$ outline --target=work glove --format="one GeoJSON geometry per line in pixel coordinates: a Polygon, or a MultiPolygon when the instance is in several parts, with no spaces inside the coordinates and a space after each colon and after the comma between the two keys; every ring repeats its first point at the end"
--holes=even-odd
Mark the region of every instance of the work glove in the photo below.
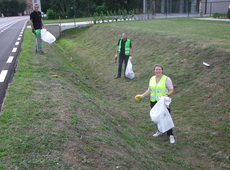
{"type": "Polygon", "coordinates": [[[117,53],[116,55],[115,53],[115,59],[119,58],[118,57],[117,53]]]}
{"type": "Polygon", "coordinates": [[[131,54],[129,57],[129,60],[133,59],[132,58],[131,54]]]}
{"type": "Polygon", "coordinates": [[[137,100],[141,99],[142,97],[143,99],[143,95],[139,95],[141,94],[135,96],[136,101],[137,100]]]}
{"type": "Polygon", "coordinates": [[[36,32],[35,29],[32,29],[32,32],[35,36],[36,32]]]}

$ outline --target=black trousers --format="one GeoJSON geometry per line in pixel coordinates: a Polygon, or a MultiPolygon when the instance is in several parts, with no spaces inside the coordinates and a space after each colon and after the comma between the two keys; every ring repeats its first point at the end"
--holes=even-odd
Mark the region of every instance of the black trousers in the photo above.
{"type": "Polygon", "coordinates": [[[129,57],[129,55],[124,55],[120,54],[119,57],[119,61],[118,72],[118,76],[121,76],[122,70],[122,66],[125,61],[124,74],[125,76],[125,72],[127,65],[129,57]]]}
{"type": "MultiPolygon", "coordinates": [[[[171,129],[167,131],[167,136],[173,135],[173,129],[171,129]]],[[[150,101],[150,107],[153,108],[157,102],[152,102],[150,101]]],[[[170,114],[171,113],[171,110],[170,110],[170,105],[169,108],[167,108],[170,114]]],[[[157,128],[158,129],[158,128],[157,128]]],[[[159,131],[159,130],[158,130],[159,131]]]]}

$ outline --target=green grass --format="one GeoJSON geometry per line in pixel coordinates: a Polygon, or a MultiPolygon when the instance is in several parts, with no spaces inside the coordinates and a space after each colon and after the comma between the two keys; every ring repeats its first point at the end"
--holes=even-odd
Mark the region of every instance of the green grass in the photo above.
{"type": "Polygon", "coordinates": [[[206,169],[230,169],[229,153],[230,124],[229,109],[230,79],[229,74],[230,70],[229,45],[229,22],[202,21],[189,18],[172,18],[99,24],[89,27],[66,30],[62,36],[53,45],[43,44],[46,55],[34,55],[34,40],[29,30],[26,30],[21,53],[19,57],[17,71],[12,82],[9,87],[0,120],[0,169],[118,169],[150,169],[179,169],[183,170],[206,169]],[[154,74],[153,67],[157,63],[164,65],[164,74],[170,76],[175,87],[175,93],[172,97],[172,115],[175,125],[174,132],[177,141],[176,145],[171,145],[166,135],[156,138],[151,137],[156,130],[155,126],[151,121],[149,115],[150,106],[148,97],[137,102],[133,97],[137,94],[142,93],[147,89],[149,78],[154,74]],[[114,56],[117,42],[123,32],[127,32],[132,41],[133,49],[133,68],[136,76],[133,80],[112,78],[117,71],[117,67],[114,63],[114,56]],[[211,67],[205,67],[202,62],[210,63],[211,67]]]}

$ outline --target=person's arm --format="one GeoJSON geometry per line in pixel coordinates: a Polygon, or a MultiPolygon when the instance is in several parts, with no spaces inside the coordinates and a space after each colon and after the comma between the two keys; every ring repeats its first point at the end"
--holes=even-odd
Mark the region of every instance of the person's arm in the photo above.
{"type": "Polygon", "coordinates": [[[144,97],[150,94],[150,88],[149,88],[141,95],[144,97]]]}
{"type": "Polygon", "coordinates": [[[118,48],[116,48],[116,50],[115,55],[118,56],[118,48]]]}
{"type": "Polygon", "coordinates": [[[45,28],[43,21],[41,19],[42,27],[43,28],[45,28]]]}
{"type": "Polygon", "coordinates": [[[120,41],[120,40],[119,38],[116,50],[115,56],[118,56],[119,55],[118,48],[120,41]]]}
{"type": "Polygon", "coordinates": [[[30,18],[30,24],[32,29],[34,29],[33,22],[32,18],[31,20],[30,18]]]}
{"type": "Polygon", "coordinates": [[[167,95],[165,96],[169,96],[168,97],[174,93],[174,89],[172,81],[169,77],[167,77],[166,82],[166,86],[169,91],[167,95]]]}
{"type": "Polygon", "coordinates": [[[174,89],[170,89],[172,90],[169,90],[168,94],[165,96],[169,96],[168,97],[174,93],[174,89]]]}
{"type": "Polygon", "coordinates": [[[132,56],[132,48],[130,48],[130,56],[132,56]]]}
{"type": "Polygon", "coordinates": [[[135,99],[138,100],[146,96],[150,93],[150,88],[148,88],[143,94],[139,94],[135,96],[135,99]]]}

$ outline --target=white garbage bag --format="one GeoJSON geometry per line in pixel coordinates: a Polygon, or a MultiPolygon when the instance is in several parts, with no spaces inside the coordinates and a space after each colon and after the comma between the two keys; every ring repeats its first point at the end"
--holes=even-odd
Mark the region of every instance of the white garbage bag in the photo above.
{"type": "Polygon", "coordinates": [[[171,102],[171,98],[167,97],[161,97],[160,99],[150,111],[150,116],[152,121],[157,124],[158,130],[163,133],[164,133],[169,130],[173,128],[174,126],[174,124],[170,114],[167,108],[171,102]]]}
{"type": "Polygon", "coordinates": [[[56,41],[56,39],[50,32],[45,29],[41,29],[41,36],[42,40],[50,44],[51,44],[56,41]]]}
{"type": "Polygon", "coordinates": [[[129,58],[127,65],[125,73],[125,76],[130,79],[132,79],[136,76],[135,75],[132,69],[132,64],[129,58]]]}

